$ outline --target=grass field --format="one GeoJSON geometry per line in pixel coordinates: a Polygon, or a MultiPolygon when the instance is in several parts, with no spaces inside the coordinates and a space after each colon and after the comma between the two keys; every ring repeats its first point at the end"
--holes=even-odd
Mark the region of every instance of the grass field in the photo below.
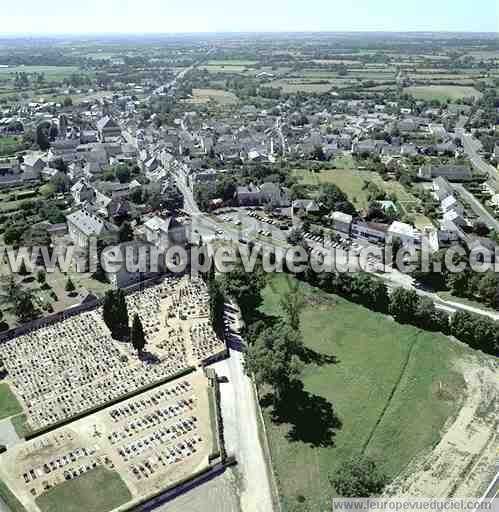
{"type": "Polygon", "coordinates": [[[107,512],[116,508],[131,500],[132,497],[127,487],[119,475],[115,472],[100,467],[86,473],[75,480],[66,481],[50,490],[36,499],[36,503],[42,512],[107,512]]]}
{"type": "Polygon", "coordinates": [[[188,101],[192,103],[199,104],[207,103],[211,100],[223,105],[232,105],[237,104],[239,100],[236,95],[228,91],[217,89],[193,89],[193,98],[188,101]]]}
{"type": "Polygon", "coordinates": [[[8,75],[23,72],[30,74],[37,73],[44,73],[46,79],[51,80],[58,80],[67,76],[77,71],[78,69],[77,67],[69,66],[15,66],[11,67],[0,67],[0,75],[8,75]]]}
{"type": "Polygon", "coordinates": [[[20,137],[0,136],[0,157],[9,156],[13,155],[22,148],[22,145],[20,137]]]}
{"type": "Polygon", "coordinates": [[[414,86],[403,89],[405,93],[410,94],[415,98],[428,101],[435,100],[443,101],[444,102],[448,100],[454,101],[460,99],[472,97],[476,99],[481,97],[481,93],[473,87],[461,86],[433,85],[427,86],[414,86]]]}
{"type": "Polygon", "coordinates": [[[0,420],[8,417],[20,414],[22,412],[22,408],[14,395],[6,383],[0,383],[0,420]]]}
{"type": "Polygon", "coordinates": [[[274,88],[281,88],[283,93],[292,94],[299,92],[312,93],[324,93],[330,91],[333,86],[332,81],[320,79],[303,80],[281,79],[272,82],[271,85],[274,88]]]}
{"type": "MultiPolygon", "coordinates": [[[[389,318],[306,285],[301,284],[307,304],[301,315],[301,329],[306,347],[316,353],[302,373],[303,390],[288,399],[290,405],[277,414],[263,397],[264,412],[274,468],[285,512],[327,510],[334,491],[327,480],[349,457],[363,452],[376,459],[385,473],[393,478],[417,455],[436,444],[446,421],[457,412],[459,392],[464,384],[461,376],[453,371],[453,363],[463,349],[444,336],[397,324],[389,318]]],[[[268,315],[281,315],[280,300],[289,287],[289,277],[280,275],[273,278],[263,292],[264,301],[262,309],[268,315]]]]}

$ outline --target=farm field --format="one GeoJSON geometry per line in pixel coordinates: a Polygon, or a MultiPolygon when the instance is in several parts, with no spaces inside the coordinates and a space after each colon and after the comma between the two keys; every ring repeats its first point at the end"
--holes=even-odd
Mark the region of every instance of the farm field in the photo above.
{"type": "Polygon", "coordinates": [[[321,79],[304,80],[298,79],[282,79],[271,82],[273,88],[281,88],[283,93],[288,94],[293,94],[298,92],[313,93],[324,93],[330,91],[333,85],[332,81],[321,79]]]}
{"type": "Polygon", "coordinates": [[[430,85],[428,86],[414,86],[403,89],[405,93],[410,94],[415,98],[430,101],[432,100],[445,101],[449,100],[454,101],[460,99],[472,97],[476,99],[481,97],[481,93],[473,87],[461,86],[435,85],[430,85]]]}
{"type": "MultiPolygon", "coordinates": [[[[331,496],[336,493],[327,480],[351,455],[363,453],[377,460],[382,470],[391,478],[399,474],[412,459],[438,442],[446,422],[458,412],[459,395],[465,383],[454,367],[455,362],[465,350],[444,336],[397,324],[389,318],[303,284],[306,305],[301,315],[301,329],[306,347],[329,362],[307,363],[302,375],[304,390],[289,399],[290,407],[276,413],[263,397],[264,413],[273,462],[284,511],[298,510],[305,511],[326,510],[331,496]]],[[[263,292],[263,313],[275,316],[282,314],[280,300],[289,287],[288,276],[275,276],[263,292]]]]}

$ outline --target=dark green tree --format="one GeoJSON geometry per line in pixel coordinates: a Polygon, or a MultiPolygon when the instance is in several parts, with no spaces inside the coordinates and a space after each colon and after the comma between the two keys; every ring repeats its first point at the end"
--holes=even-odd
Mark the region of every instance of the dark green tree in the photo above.
{"type": "Polygon", "coordinates": [[[141,355],[146,345],[146,341],[142,323],[138,314],[135,314],[133,318],[131,330],[130,335],[130,340],[133,346],[137,351],[139,355],[141,355]]]}
{"type": "Polygon", "coordinates": [[[361,498],[379,495],[388,481],[386,476],[379,470],[375,462],[369,458],[355,457],[341,465],[340,469],[330,477],[330,482],[340,496],[353,498],[357,497],[361,498]]]}
{"type": "Polygon", "coordinates": [[[133,230],[129,222],[125,221],[121,226],[119,230],[119,240],[121,243],[126,242],[133,240],[133,230]]]}
{"type": "Polygon", "coordinates": [[[70,293],[75,291],[75,286],[73,282],[69,276],[66,282],[65,289],[65,291],[70,293]]]}
{"type": "Polygon", "coordinates": [[[247,348],[244,361],[245,371],[254,378],[257,385],[267,384],[273,388],[273,396],[276,405],[284,398],[291,387],[298,379],[301,373],[303,365],[299,355],[303,353],[303,345],[299,333],[291,329],[288,325],[280,324],[280,325],[264,329],[257,337],[255,342],[247,348]]]}
{"type": "Polygon", "coordinates": [[[129,334],[128,315],[127,305],[125,296],[122,290],[110,290],[105,294],[103,305],[103,318],[114,339],[123,339],[129,334]]]}

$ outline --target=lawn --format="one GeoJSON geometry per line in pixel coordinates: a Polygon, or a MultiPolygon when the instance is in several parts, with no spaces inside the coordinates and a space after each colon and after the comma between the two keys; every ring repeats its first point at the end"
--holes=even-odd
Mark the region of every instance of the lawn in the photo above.
{"type": "Polygon", "coordinates": [[[404,93],[411,94],[414,98],[427,101],[438,100],[444,102],[448,100],[454,101],[460,99],[473,97],[473,98],[477,99],[481,97],[481,93],[473,87],[465,86],[432,85],[431,85],[427,86],[414,86],[404,89],[404,93]]]}
{"type": "MultiPolygon", "coordinates": [[[[388,194],[395,194],[398,201],[406,211],[411,212],[414,206],[419,205],[419,200],[407,190],[399,182],[393,181],[384,181],[376,172],[356,170],[355,165],[350,155],[339,155],[331,163],[336,169],[321,169],[318,173],[307,169],[294,169],[292,173],[300,178],[300,183],[307,185],[320,185],[326,183],[332,183],[337,185],[348,197],[348,198],[356,208],[365,208],[368,204],[367,190],[363,188],[366,182],[373,182],[388,194]]],[[[419,223],[425,225],[432,223],[426,217],[420,216],[419,223]]]]}
{"type": "Polygon", "coordinates": [[[10,389],[10,387],[5,383],[0,383],[0,420],[2,419],[22,413],[22,408],[17,399],[10,389]]]}
{"type": "Polygon", "coordinates": [[[132,499],[130,492],[118,473],[99,467],[86,473],[75,480],[67,481],[53,488],[36,499],[36,503],[42,512],[108,512],[126,503],[132,499]]]}
{"type": "Polygon", "coordinates": [[[13,156],[16,152],[21,150],[23,146],[20,137],[0,136],[0,157],[13,156]]]}
{"type": "MultiPolygon", "coordinates": [[[[395,323],[392,319],[306,285],[301,284],[307,303],[301,315],[301,329],[306,347],[313,353],[302,374],[303,390],[295,393],[281,411],[275,412],[264,397],[262,401],[273,462],[284,511],[306,511],[327,510],[334,491],[328,481],[328,476],[336,471],[349,457],[363,452],[374,458],[389,477],[395,477],[415,456],[435,445],[448,418],[457,412],[459,391],[464,384],[462,377],[454,371],[454,363],[463,349],[446,337],[395,323]]],[[[281,315],[280,300],[288,288],[290,278],[281,275],[273,277],[263,292],[262,311],[269,315],[281,315]]]]}

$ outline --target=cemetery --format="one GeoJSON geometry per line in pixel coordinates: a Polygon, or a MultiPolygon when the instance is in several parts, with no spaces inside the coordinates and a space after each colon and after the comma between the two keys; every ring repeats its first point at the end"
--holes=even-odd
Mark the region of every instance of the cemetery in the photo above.
{"type": "Polygon", "coordinates": [[[101,308],[76,315],[54,324],[39,328],[0,344],[0,359],[6,371],[5,380],[22,406],[27,418],[27,429],[37,434],[148,389],[155,385],[175,378],[217,357],[226,355],[226,345],[216,336],[209,319],[209,300],[205,282],[186,276],[182,278],[167,278],[159,284],[130,294],[126,298],[130,320],[136,313],[141,318],[147,345],[143,354],[138,354],[131,344],[113,339],[102,317],[101,308]]]}
{"type": "Polygon", "coordinates": [[[210,467],[210,456],[214,448],[212,438],[209,399],[211,381],[201,368],[183,377],[156,387],[120,403],[80,419],[22,444],[17,445],[0,456],[0,478],[9,488],[28,512],[36,512],[41,504],[50,502],[51,495],[64,496],[64,486],[69,486],[77,492],[80,478],[82,483],[95,472],[100,471],[100,475],[113,475],[121,480],[128,491],[129,499],[124,501],[131,506],[210,467]]]}

